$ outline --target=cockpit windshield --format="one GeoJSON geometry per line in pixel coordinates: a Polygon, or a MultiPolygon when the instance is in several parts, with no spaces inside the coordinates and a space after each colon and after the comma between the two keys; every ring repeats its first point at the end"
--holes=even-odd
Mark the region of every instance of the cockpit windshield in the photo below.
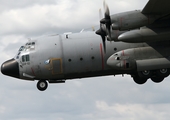
{"type": "Polygon", "coordinates": [[[23,51],[25,47],[23,46],[21,46],[19,50],[19,51],[23,51]]]}
{"type": "MultiPolygon", "coordinates": [[[[24,45],[26,46],[21,46],[19,49],[17,54],[15,58],[18,59],[19,59],[21,53],[29,52],[30,51],[34,51],[35,49],[35,42],[29,42],[24,45]]],[[[22,55],[21,54],[21,56],[22,56],[22,55]]]]}
{"type": "Polygon", "coordinates": [[[25,44],[25,51],[28,51],[36,49],[35,48],[35,42],[29,42],[25,44]]]}

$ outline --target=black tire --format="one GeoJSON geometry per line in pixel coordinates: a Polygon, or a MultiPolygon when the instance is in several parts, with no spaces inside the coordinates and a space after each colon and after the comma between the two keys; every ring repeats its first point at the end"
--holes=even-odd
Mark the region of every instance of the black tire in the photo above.
{"type": "Polygon", "coordinates": [[[47,89],[48,85],[48,83],[44,80],[40,80],[39,82],[38,80],[37,86],[38,90],[43,91],[47,89]]]}
{"type": "Polygon", "coordinates": [[[138,72],[139,77],[141,77],[143,79],[147,79],[151,77],[152,75],[152,71],[146,70],[147,71],[142,71],[138,72]]]}
{"type": "Polygon", "coordinates": [[[157,76],[164,77],[164,78],[169,76],[170,72],[170,70],[168,69],[159,69],[161,70],[157,70],[157,74],[156,72],[157,76]]]}
{"type": "Polygon", "coordinates": [[[141,85],[147,82],[147,78],[142,78],[138,76],[134,76],[133,78],[134,82],[141,85]]]}
{"type": "Polygon", "coordinates": [[[156,83],[159,83],[163,81],[164,79],[164,77],[160,77],[154,76],[150,78],[152,79],[151,80],[156,83]]]}

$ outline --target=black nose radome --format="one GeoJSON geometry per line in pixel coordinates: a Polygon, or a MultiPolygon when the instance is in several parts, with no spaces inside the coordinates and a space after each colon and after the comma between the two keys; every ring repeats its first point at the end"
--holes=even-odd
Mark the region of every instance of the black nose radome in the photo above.
{"type": "Polygon", "coordinates": [[[1,65],[1,72],[5,75],[13,77],[19,78],[19,67],[18,63],[15,59],[11,59],[5,62],[1,65]]]}

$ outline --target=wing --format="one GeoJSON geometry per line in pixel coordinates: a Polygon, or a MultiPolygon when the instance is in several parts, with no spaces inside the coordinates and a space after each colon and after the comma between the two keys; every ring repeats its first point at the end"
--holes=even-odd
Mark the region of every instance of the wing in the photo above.
{"type": "Polygon", "coordinates": [[[149,1],[142,11],[143,14],[160,15],[165,15],[170,14],[170,0],[149,0],[149,1]]]}

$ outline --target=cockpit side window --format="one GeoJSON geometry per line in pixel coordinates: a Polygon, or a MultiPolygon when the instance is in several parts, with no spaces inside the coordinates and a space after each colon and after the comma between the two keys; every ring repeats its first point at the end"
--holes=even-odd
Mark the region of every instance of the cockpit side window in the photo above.
{"type": "Polygon", "coordinates": [[[19,57],[21,53],[20,51],[19,51],[16,57],[16,59],[19,59],[19,57]]]}
{"type": "Polygon", "coordinates": [[[30,61],[29,55],[26,55],[26,61],[30,61]]]}
{"type": "Polygon", "coordinates": [[[25,56],[22,56],[22,62],[23,62],[27,61],[25,60],[25,56]]]}
{"type": "Polygon", "coordinates": [[[19,51],[23,51],[25,47],[23,46],[21,46],[19,50],[19,51]]]}
{"type": "Polygon", "coordinates": [[[19,59],[21,52],[24,51],[25,47],[23,46],[21,46],[18,51],[17,56],[16,54],[16,59],[19,59]]]}
{"type": "Polygon", "coordinates": [[[23,55],[22,58],[22,62],[29,62],[30,60],[30,56],[28,55],[23,55]]]}

